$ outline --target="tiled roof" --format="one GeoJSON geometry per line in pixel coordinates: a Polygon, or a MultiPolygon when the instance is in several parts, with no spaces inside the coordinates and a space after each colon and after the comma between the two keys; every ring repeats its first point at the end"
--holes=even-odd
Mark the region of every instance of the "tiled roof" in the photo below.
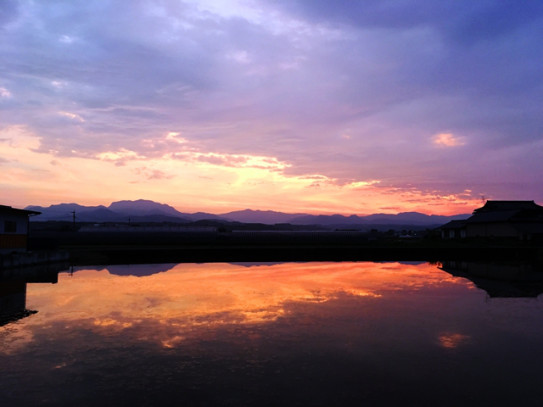
{"type": "Polygon", "coordinates": [[[473,215],[466,221],[469,223],[483,223],[496,222],[519,221],[526,221],[530,222],[543,220],[543,207],[538,205],[533,201],[487,201],[484,206],[475,210],[473,215]]]}
{"type": "Polygon", "coordinates": [[[486,212],[507,211],[533,210],[539,210],[543,211],[543,207],[538,205],[533,201],[496,201],[488,200],[483,207],[474,210],[474,214],[486,212]]]}
{"type": "Polygon", "coordinates": [[[485,212],[480,213],[476,213],[467,219],[467,223],[478,223],[499,222],[503,222],[511,220],[519,211],[517,210],[511,210],[507,211],[485,212]]]}

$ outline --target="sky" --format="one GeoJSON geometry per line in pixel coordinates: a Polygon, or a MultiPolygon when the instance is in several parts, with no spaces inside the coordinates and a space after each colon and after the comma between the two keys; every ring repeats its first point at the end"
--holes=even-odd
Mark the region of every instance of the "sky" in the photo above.
{"type": "Polygon", "coordinates": [[[149,199],[174,206],[178,211],[223,213],[246,208],[287,212],[355,214],[417,212],[445,215],[470,212],[486,199],[529,200],[543,203],[543,2],[504,0],[359,0],[200,0],[62,1],[0,0],[0,204],[18,207],[75,202],[87,205],[105,205],[118,200],[149,199]]]}

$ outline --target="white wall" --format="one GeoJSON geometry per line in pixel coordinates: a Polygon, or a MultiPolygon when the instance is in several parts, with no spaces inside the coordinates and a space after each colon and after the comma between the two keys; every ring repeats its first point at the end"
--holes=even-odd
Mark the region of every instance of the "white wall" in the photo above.
{"type": "Polygon", "coordinates": [[[28,230],[28,216],[25,214],[8,214],[0,213],[0,234],[27,234],[28,230]],[[11,221],[16,223],[16,232],[9,232],[5,230],[6,225],[6,221],[11,221]]]}

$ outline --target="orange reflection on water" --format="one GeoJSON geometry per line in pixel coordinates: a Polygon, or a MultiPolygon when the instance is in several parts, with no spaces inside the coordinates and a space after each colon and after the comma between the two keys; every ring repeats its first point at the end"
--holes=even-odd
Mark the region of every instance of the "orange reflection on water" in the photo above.
{"type": "Polygon", "coordinates": [[[445,333],[440,335],[438,339],[441,346],[448,349],[453,349],[458,347],[468,342],[470,338],[470,336],[457,333],[445,333]]]}
{"type": "Polygon", "coordinates": [[[293,303],[323,303],[342,295],[354,296],[375,302],[397,290],[416,290],[448,284],[466,284],[428,264],[365,263],[291,263],[253,266],[226,264],[178,264],[168,271],[142,277],[113,275],[107,269],[78,271],[72,275],[61,273],[57,285],[30,284],[28,288],[28,307],[40,310],[36,318],[29,319],[25,325],[29,330],[33,323],[50,326],[56,324],[68,327],[84,325],[86,329],[97,330],[101,333],[127,331],[139,339],[154,341],[167,348],[175,346],[201,328],[231,324],[258,324],[275,321],[289,312],[286,306],[293,303]]]}

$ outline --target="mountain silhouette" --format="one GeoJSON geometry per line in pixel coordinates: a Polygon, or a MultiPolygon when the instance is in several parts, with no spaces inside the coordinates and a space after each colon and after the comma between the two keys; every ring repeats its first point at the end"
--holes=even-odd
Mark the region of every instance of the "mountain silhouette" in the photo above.
{"type": "Polygon", "coordinates": [[[127,222],[128,220],[139,222],[168,222],[187,223],[192,220],[169,205],[162,204],[147,200],[138,200],[134,201],[121,201],[112,203],[109,207],[102,206],[83,206],[75,203],[52,205],[48,207],[32,206],[26,208],[40,212],[42,214],[37,216],[32,220],[41,221],[53,220],[58,221],[69,221],[73,219],[74,213],[77,221],[82,222],[127,222]]]}
{"type": "Polygon", "coordinates": [[[174,208],[166,204],[159,203],[149,200],[140,199],[133,201],[125,200],[112,203],[108,208],[109,210],[118,214],[143,216],[148,215],[163,215],[175,217],[184,217],[184,214],[178,211],[174,208]]]}
{"type": "Polygon", "coordinates": [[[379,225],[383,226],[390,225],[408,225],[424,227],[435,226],[441,225],[452,220],[465,219],[471,215],[465,214],[449,216],[432,215],[428,215],[416,212],[405,212],[396,214],[375,214],[364,216],[351,215],[347,216],[337,214],[333,215],[307,215],[292,219],[290,223],[306,225],[315,224],[331,226],[342,227],[361,225],[379,225]]]}
{"type": "Polygon", "coordinates": [[[125,200],[114,202],[107,207],[102,205],[96,206],[85,206],[74,203],[64,203],[47,207],[29,206],[25,209],[41,212],[41,215],[33,217],[33,221],[72,221],[75,212],[76,222],[125,222],[129,221],[138,222],[166,222],[185,223],[208,220],[231,222],[271,224],[288,223],[295,225],[318,225],[330,228],[358,228],[378,226],[385,229],[389,226],[403,226],[430,227],[442,225],[452,220],[468,219],[469,214],[465,214],[449,216],[427,215],[416,212],[407,212],[395,214],[375,214],[364,216],[353,215],[347,216],[338,214],[330,215],[291,214],[273,211],[266,211],[246,209],[217,215],[203,212],[191,213],[183,213],[168,205],[148,200],[140,199],[135,201],[125,200]]]}
{"type": "Polygon", "coordinates": [[[261,223],[268,224],[287,223],[291,223],[292,220],[305,215],[303,214],[289,214],[280,212],[245,209],[246,210],[235,211],[227,213],[221,214],[220,217],[228,220],[246,223],[261,223]]]}

